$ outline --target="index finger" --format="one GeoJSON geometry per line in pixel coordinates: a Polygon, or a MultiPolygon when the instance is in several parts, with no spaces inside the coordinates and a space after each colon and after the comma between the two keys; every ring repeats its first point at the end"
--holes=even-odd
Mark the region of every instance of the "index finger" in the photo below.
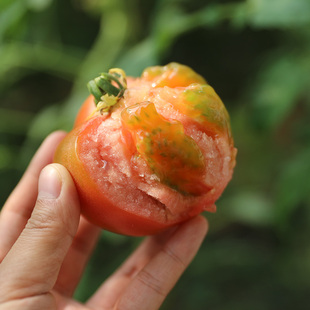
{"type": "Polygon", "coordinates": [[[208,224],[206,220],[203,216],[199,216],[180,225],[162,248],[137,275],[135,275],[131,282],[125,290],[123,294],[118,301],[114,309],[122,309],[123,307],[127,309],[158,309],[185,270],[193,259],[199,249],[208,229],[208,224]]]}
{"type": "Polygon", "coordinates": [[[158,309],[163,301],[196,254],[206,234],[209,225],[203,216],[199,216],[180,225],[175,229],[168,231],[156,236],[152,236],[146,239],[121,267],[103,284],[87,303],[90,308],[115,309],[158,309]]]}
{"type": "Polygon", "coordinates": [[[18,237],[25,226],[32,212],[36,201],[39,175],[41,171],[45,166],[53,161],[54,152],[59,143],[64,137],[66,133],[61,131],[57,131],[49,135],[44,141],[34,156],[22,178],[7,200],[0,213],[0,262],[1,262],[18,237]]]}

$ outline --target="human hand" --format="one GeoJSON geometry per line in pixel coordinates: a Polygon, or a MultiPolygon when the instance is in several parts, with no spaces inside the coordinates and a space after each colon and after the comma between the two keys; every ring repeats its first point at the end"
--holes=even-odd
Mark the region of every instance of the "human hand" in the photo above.
{"type": "Polygon", "coordinates": [[[136,250],[115,273],[110,276],[84,306],[73,300],[72,296],[95,245],[101,230],[87,222],[80,214],[78,195],[70,175],[62,165],[50,164],[56,147],[65,134],[60,131],[48,136],[34,157],[23,177],[7,201],[0,214],[0,309],[24,309],[106,309],[158,309],[183,272],[196,254],[207,231],[207,222],[201,215],[181,225],[156,236],[147,237],[136,250]]]}

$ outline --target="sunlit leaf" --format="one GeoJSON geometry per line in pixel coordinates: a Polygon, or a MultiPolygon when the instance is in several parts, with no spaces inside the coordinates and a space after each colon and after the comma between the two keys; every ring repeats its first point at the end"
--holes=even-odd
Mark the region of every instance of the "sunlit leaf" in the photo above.
{"type": "Polygon", "coordinates": [[[122,54],[120,58],[116,62],[116,66],[124,69],[126,73],[130,76],[139,76],[145,68],[151,66],[156,65],[160,62],[155,52],[154,41],[149,39],[141,42],[135,45],[131,48],[122,54]]]}
{"type": "Polygon", "coordinates": [[[309,82],[308,76],[309,76],[310,61],[303,62],[304,58],[300,55],[299,58],[286,55],[281,55],[275,54],[271,59],[267,66],[263,67],[263,68],[251,91],[250,100],[249,104],[252,108],[252,121],[261,128],[274,128],[282,122],[294,108],[303,92],[306,89],[309,82]]]}
{"type": "Polygon", "coordinates": [[[0,4],[0,42],[2,41],[7,31],[17,23],[18,23],[27,11],[27,7],[25,5],[22,0],[18,0],[14,1],[1,1],[0,4]]]}
{"type": "Polygon", "coordinates": [[[273,208],[272,201],[266,197],[259,191],[242,191],[229,198],[229,200],[225,200],[221,203],[226,205],[225,210],[231,220],[235,221],[249,225],[260,226],[271,226],[273,223],[273,216],[274,212],[273,208]]]}
{"type": "Polygon", "coordinates": [[[28,8],[29,8],[36,11],[41,11],[45,9],[50,5],[51,5],[52,1],[53,0],[26,0],[28,8]]]}
{"type": "Polygon", "coordinates": [[[308,0],[248,0],[247,6],[249,23],[257,27],[276,27],[285,28],[304,25],[310,25],[310,1],[308,0]]]}

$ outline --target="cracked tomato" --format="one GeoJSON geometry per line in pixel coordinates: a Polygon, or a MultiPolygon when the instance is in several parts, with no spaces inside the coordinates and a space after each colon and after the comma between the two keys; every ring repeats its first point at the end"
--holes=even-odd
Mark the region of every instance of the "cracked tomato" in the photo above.
{"type": "Polygon", "coordinates": [[[74,128],[61,143],[56,152],[55,161],[65,166],[70,172],[74,180],[80,197],[82,213],[91,222],[105,229],[118,233],[136,236],[154,234],[197,215],[204,211],[215,211],[215,203],[232,177],[236,153],[230,127],[229,116],[220,98],[201,76],[188,67],[172,62],[166,66],[147,67],[139,78],[126,77],[121,69],[112,69],[107,73],[103,73],[88,84],[91,93],[81,108],[75,122],[74,128]]]}

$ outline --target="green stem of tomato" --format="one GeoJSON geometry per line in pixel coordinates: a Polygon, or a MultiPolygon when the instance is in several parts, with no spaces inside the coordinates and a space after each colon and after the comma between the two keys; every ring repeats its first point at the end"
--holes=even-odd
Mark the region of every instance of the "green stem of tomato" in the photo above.
{"type": "Polygon", "coordinates": [[[126,78],[124,72],[118,71],[117,72],[113,69],[106,73],[101,73],[100,76],[90,81],[87,85],[89,91],[94,97],[97,105],[104,100],[102,97],[106,95],[116,97],[117,100],[122,97],[127,87],[126,82],[126,78]]]}

